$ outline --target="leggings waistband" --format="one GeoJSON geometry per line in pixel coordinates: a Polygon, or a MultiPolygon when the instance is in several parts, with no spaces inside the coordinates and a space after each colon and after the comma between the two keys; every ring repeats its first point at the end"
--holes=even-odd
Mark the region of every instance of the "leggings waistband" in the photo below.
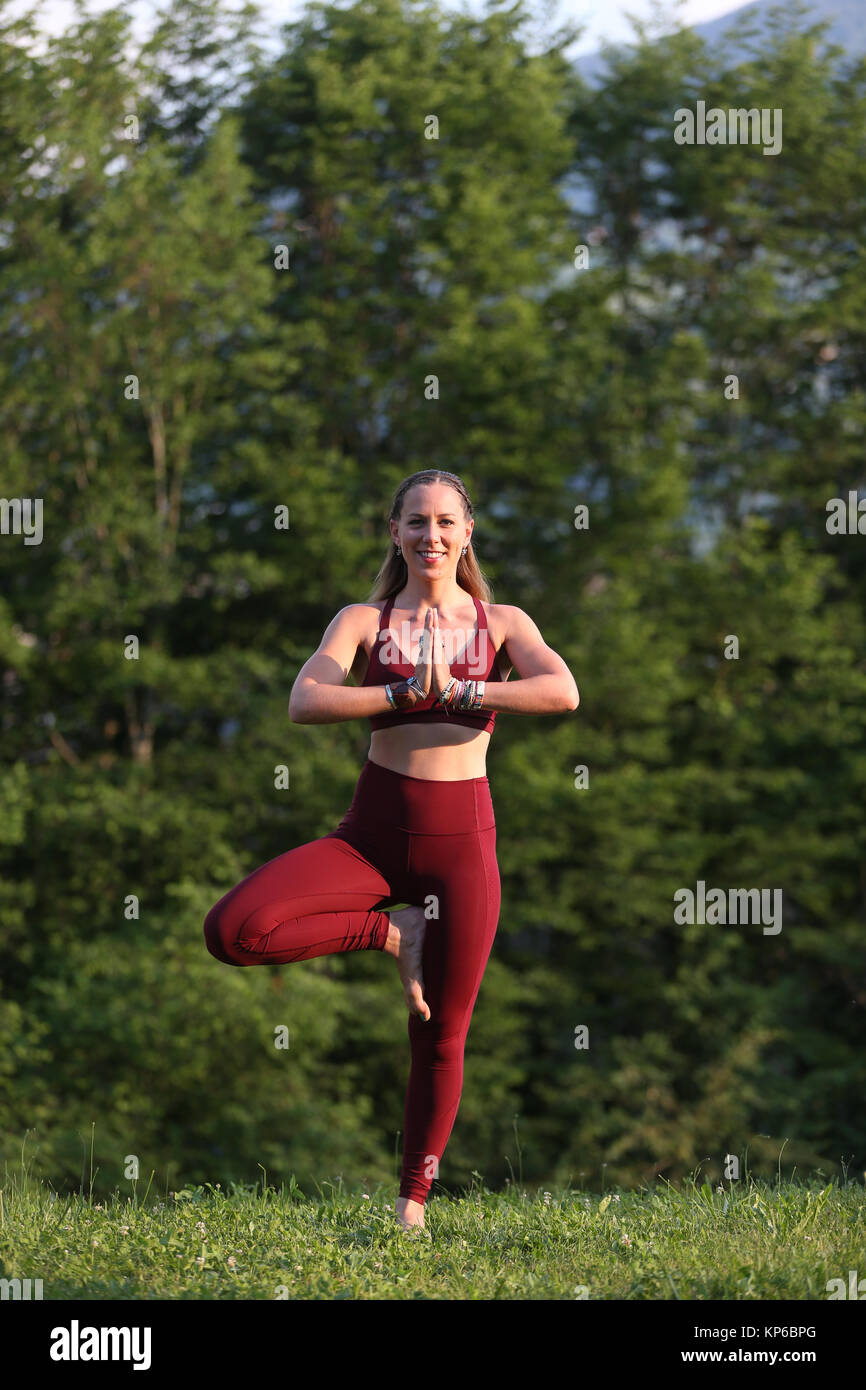
{"type": "Polygon", "coordinates": [[[495,823],[489,780],[486,776],[461,780],[437,780],[417,778],[383,767],[367,758],[362,767],[348,816],[420,834],[449,834],[474,832],[491,828],[495,823]]]}

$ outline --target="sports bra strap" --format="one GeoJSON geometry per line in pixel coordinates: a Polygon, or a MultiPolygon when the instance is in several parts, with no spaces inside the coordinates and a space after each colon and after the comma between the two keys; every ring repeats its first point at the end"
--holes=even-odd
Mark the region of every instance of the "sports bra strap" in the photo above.
{"type": "Polygon", "coordinates": [[[390,596],[383,608],[380,618],[379,630],[379,634],[386,630],[390,616],[391,609],[393,608],[394,596],[390,596]]]}

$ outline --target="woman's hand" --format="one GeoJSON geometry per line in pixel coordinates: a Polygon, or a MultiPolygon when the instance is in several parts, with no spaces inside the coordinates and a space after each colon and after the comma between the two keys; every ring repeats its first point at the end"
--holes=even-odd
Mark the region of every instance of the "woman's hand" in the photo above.
{"type": "Polygon", "coordinates": [[[425,699],[431,695],[438,696],[451,678],[451,672],[445,657],[443,641],[438,622],[438,610],[429,607],[425,615],[424,629],[421,635],[419,657],[415,670],[415,675],[425,692],[425,699]]]}
{"type": "Polygon", "coordinates": [[[439,627],[438,609],[428,610],[428,617],[432,612],[432,653],[430,694],[437,696],[442,692],[451,678],[451,671],[446,659],[441,631],[439,627]]]}

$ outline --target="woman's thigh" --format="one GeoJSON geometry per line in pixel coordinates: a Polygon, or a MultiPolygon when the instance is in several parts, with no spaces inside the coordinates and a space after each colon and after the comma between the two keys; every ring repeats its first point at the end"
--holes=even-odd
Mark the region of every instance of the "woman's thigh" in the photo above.
{"type": "Polygon", "coordinates": [[[377,910],[384,903],[394,900],[390,878],[355,846],[331,834],[296,847],[263,864],[227,892],[212,908],[205,919],[205,937],[212,953],[233,963],[282,963],[332,951],[358,949],[383,928],[377,910]]]}

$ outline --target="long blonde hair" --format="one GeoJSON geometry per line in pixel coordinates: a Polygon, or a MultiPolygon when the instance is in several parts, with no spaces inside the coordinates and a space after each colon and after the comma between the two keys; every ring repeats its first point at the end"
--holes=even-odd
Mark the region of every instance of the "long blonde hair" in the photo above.
{"type": "MultiPolygon", "coordinates": [[[[415,485],[431,483],[443,483],[458,492],[466,521],[474,517],[473,505],[463,482],[457,475],[435,469],[427,469],[409,476],[397,487],[387,520],[400,521],[405,495],[415,485]]],[[[365,602],[374,602],[394,596],[406,585],[408,571],[405,559],[397,552],[393,541],[389,541],[388,551],[374,582],[373,587],[365,602]]],[[[457,584],[474,597],[492,603],[492,590],[477,561],[471,537],[465,555],[459,556],[456,575],[457,584]]]]}

